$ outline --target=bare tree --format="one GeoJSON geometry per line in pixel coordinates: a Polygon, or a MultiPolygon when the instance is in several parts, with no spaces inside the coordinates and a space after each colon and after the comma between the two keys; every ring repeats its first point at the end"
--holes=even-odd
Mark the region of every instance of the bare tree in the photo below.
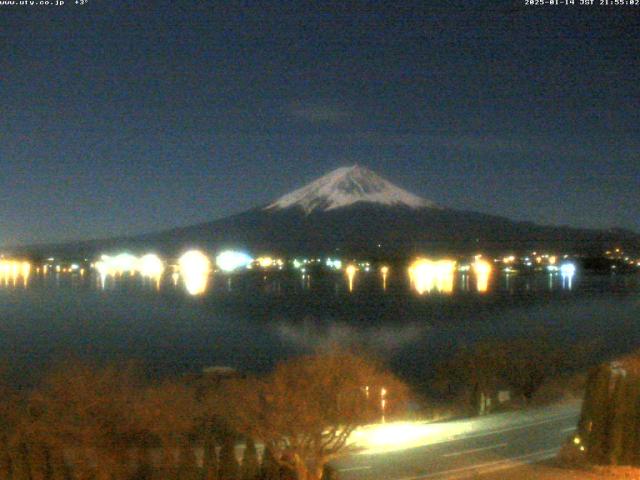
{"type": "Polygon", "coordinates": [[[191,438],[194,433],[202,415],[201,404],[197,401],[194,388],[174,380],[167,380],[158,385],[150,385],[144,389],[134,407],[134,413],[139,420],[144,430],[157,439],[162,449],[163,457],[163,465],[165,473],[170,472],[175,473],[178,458],[185,459],[192,459],[191,451],[194,446],[191,438]]]}
{"type": "Polygon", "coordinates": [[[229,406],[226,418],[240,432],[262,441],[282,467],[295,471],[299,480],[317,480],[321,478],[324,466],[330,461],[349,452],[348,438],[356,427],[367,423],[380,420],[383,415],[391,415],[404,404],[408,391],[404,383],[383,369],[378,363],[353,353],[334,349],[328,352],[305,356],[281,363],[276,368],[274,372],[262,380],[244,380],[227,382],[218,394],[224,393],[219,403],[229,406]],[[242,402],[232,401],[241,398],[242,402]]]}
{"type": "Polygon", "coordinates": [[[470,413],[474,415],[485,412],[483,402],[497,391],[495,390],[502,385],[509,387],[527,402],[531,400],[544,382],[553,377],[584,366],[593,355],[598,346],[598,342],[582,342],[568,346],[555,343],[544,330],[536,330],[528,337],[497,341],[493,340],[479,342],[471,347],[463,347],[448,361],[443,363],[439,369],[439,383],[447,386],[451,392],[463,391],[469,397],[470,413]]]}
{"type": "Polygon", "coordinates": [[[219,458],[219,480],[240,480],[239,471],[240,473],[239,465],[235,453],[235,437],[231,435],[227,435],[222,442],[219,458]]]}
{"type": "Polygon", "coordinates": [[[10,388],[3,375],[4,371],[0,369],[0,478],[11,478],[13,466],[12,450],[12,443],[15,439],[16,425],[19,415],[21,403],[15,390],[10,388]]]}
{"type": "Polygon", "coordinates": [[[498,386],[506,365],[507,359],[503,345],[496,342],[483,342],[471,347],[463,347],[448,361],[441,365],[438,373],[440,382],[446,384],[451,392],[463,391],[467,398],[470,416],[485,413],[486,399],[490,397],[498,386]]]}
{"type": "Polygon", "coordinates": [[[243,455],[241,466],[241,480],[257,480],[259,476],[259,466],[257,453],[255,443],[251,437],[247,437],[245,444],[245,449],[243,455]]]}
{"type": "Polygon", "coordinates": [[[134,367],[129,365],[98,368],[77,362],[56,369],[48,375],[42,385],[33,392],[29,400],[29,415],[24,428],[29,442],[35,448],[41,443],[50,447],[49,456],[56,454],[59,460],[61,451],[69,451],[73,453],[76,476],[80,478],[112,479],[124,477],[130,464],[128,453],[144,433],[141,424],[133,413],[132,405],[136,404],[136,397],[140,389],[141,378],[134,367]]]}
{"type": "Polygon", "coordinates": [[[218,480],[218,459],[215,440],[213,435],[209,429],[204,435],[203,454],[203,480],[218,480]]]}
{"type": "Polygon", "coordinates": [[[506,356],[504,377],[508,384],[528,402],[532,399],[535,393],[547,378],[559,372],[565,360],[565,351],[553,346],[546,338],[513,340],[505,344],[504,352],[506,356]]]}

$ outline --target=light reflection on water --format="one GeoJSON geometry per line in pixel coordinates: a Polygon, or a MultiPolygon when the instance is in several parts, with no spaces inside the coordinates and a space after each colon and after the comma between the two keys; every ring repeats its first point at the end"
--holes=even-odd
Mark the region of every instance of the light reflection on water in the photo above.
{"type": "Polygon", "coordinates": [[[254,273],[233,276],[233,289],[229,292],[226,281],[232,278],[217,271],[220,280],[208,284],[208,293],[194,298],[186,294],[181,280],[174,286],[171,269],[167,268],[157,291],[156,282],[127,274],[109,278],[103,291],[97,273],[83,275],[50,272],[46,275],[32,272],[27,288],[19,282],[0,287],[0,358],[11,358],[11,365],[24,365],[25,375],[47,365],[51,357],[69,352],[100,358],[140,358],[159,371],[196,370],[204,366],[219,364],[264,371],[280,358],[331,343],[361,345],[388,358],[399,371],[411,377],[463,343],[470,343],[486,337],[523,335],[543,325],[562,341],[573,342],[583,339],[601,338],[616,351],[640,345],[640,278],[636,276],[575,276],[572,290],[564,290],[560,275],[551,275],[553,290],[548,290],[549,274],[510,275],[507,289],[505,276],[496,273],[487,293],[479,294],[469,271],[466,290],[460,273],[452,294],[424,295],[411,294],[406,277],[390,274],[385,293],[380,272],[359,273],[353,294],[349,292],[343,271],[323,277],[315,274],[309,288],[301,288],[299,273],[254,273]]]}
{"type": "Polygon", "coordinates": [[[470,269],[458,270],[454,261],[432,261],[428,259],[419,259],[408,268],[406,276],[390,274],[387,266],[378,271],[364,272],[353,266],[347,267],[344,272],[311,272],[305,269],[301,271],[247,271],[240,273],[214,272],[209,259],[197,251],[190,251],[178,260],[178,264],[167,268],[157,256],[150,254],[138,259],[135,268],[129,268],[124,263],[118,268],[97,261],[93,270],[78,269],[73,271],[38,269],[32,272],[29,263],[10,265],[0,264],[0,288],[27,288],[30,279],[46,284],[68,283],[74,285],[93,285],[102,291],[138,284],[143,287],[150,286],[159,293],[169,290],[181,291],[192,296],[215,294],[222,292],[238,295],[271,294],[283,296],[305,292],[312,293],[321,289],[330,290],[335,294],[350,293],[354,295],[383,293],[402,294],[416,294],[426,301],[434,295],[454,296],[464,294],[486,294],[505,292],[515,295],[523,291],[532,292],[570,291],[581,287],[581,274],[555,272],[520,273],[514,272],[495,272],[487,262],[472,263],[470,269]],[[220,277],[220,282],[214,283],[213,277],[220,277]]]}
{"type": "Polygon", "coordinates": [[[476,277],[476,287],[478,292],[483,293],[487,292],[489,288],[489,281],[491,276],[492,270],[491,264],[487,261],[477,257],[473,265],[473,270],[476,277]]]}
{"type": "Polygon", "coordinates": [[[25,287],[28,285],[29,277],[31,273],[31,265],[29,262],[16,260],[0,259],[0,286],[11,286],[15,287],[19,285],[25,287]]]}
{"type": "Polygon", "coordinates": [[[182,255],[178,261],[179,269],[179,274],[183,281],[187,292],[191,295],[200,295],[206,292],[209,281],[209,277],[211,272],[211,263],[207,256],[201,252],[196,250],[191,250],[182,255]]]}
{"type": "Polygon", "coordinates": [[[421,258],[410,264],[408,271],[411,286],[417,293],[421,295],[429,293],[443,293],[448,294],[453,292],[454,286],[454,279],[456,268],[456,262],[451,260],[440,260],[434,261],[429,259],[421,258]]]}

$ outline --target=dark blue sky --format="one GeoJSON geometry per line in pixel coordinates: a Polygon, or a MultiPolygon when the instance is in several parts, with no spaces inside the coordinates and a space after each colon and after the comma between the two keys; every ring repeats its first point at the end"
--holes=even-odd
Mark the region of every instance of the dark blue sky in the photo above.
{"type": "Polygon", "coordinates": [[[482,211],[537,222],[588,227],[623,227],[640,231],[640,7],[523,7],[524,0],[509,2],[343,2],[90,1],[85,7],[0,7],[0,245],[131,234],[206,221],[262,204],[341,165],[361,163],[410,191],[450,207],[482,211]]]}

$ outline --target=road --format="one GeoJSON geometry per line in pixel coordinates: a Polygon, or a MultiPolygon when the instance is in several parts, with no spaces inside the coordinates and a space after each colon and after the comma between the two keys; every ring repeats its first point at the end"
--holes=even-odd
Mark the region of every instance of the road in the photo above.
{"type": "Polygon", "coordinates": [[[465,478],[515,467],[553,457],[566,438],[574,432],[579,417],[580,403],[576,402],[543,408],[487,416],[479,419],[445,422],[433,424],[421,423],[388,424],[368,427],[356,436],[356,442],[364,451],[341,460],[334,465],[341,480],[405,480],[450,479],[465,478]]]}

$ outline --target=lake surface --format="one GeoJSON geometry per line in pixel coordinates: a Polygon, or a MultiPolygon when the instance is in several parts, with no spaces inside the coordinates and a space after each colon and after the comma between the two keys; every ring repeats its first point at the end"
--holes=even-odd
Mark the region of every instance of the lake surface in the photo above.
{"type": "Polygon", "coordinates": [[[341,277],[302,279],[293,274],[214,277],[209,290],[202,296],[189,296],[181,285],[165,278],[159,287],[138,277],[113,278],[103,286],[94,274],[51,274],[30,276],[28,285],[4,283],[0,288],[0,355],[17,379],[28,382],[55,361],[67,355],[106,360],[137,359],[159,374],[200,370],[209,365],[225,365],[248,371],[266,371],[282,358],[333,343],[360,345],[381,355],[400,374],[417,383],[425,379],[424,373],[460,346],[484,339],[537,335],[542,328],[558,342],[569,344],[592,339],[601,340],[601,355],[629,351],[640,347],[640,275],[575,275],[570,289],[559,277],[541,273],[529,275],[497,275],[484,295],[465,287],[465,278],[456,278],[454,293],[417,295],[402,281],[390,282],[386,291],[382,290],[378,276],[361,276],[350,294],[341,277]]]}

